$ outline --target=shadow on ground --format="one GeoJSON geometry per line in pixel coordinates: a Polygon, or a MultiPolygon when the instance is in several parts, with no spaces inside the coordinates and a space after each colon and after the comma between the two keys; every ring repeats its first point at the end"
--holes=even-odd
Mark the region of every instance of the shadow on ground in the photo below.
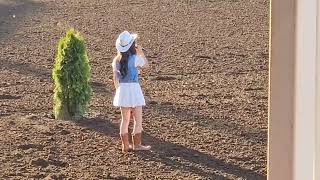
{"type": "Polygon", "coordinates": [[[186,107],[181,107],[177,104],[169,102],[163,103],[157,103],[153,102],[146,108],[151,110],[154,112],[161,112],[161,114],[166,114],[170,115],[176,119],[180,121],[196,122],[198,126],[199,125],[203,127],[208,127],[212,129],[217,131],[222,132],[222,131],[226,133],[240,138],[244,138],[249,141],[256,143],[267,142],[267,132],[262,132],[261,130],[257,129],[248,128],[243,125],[235,123],[233,119],[228,119],[228,116],[223,119],[213,118],[209,116],[201,114],[196,107],[192,107],[184,108],[186,107]],[[207,122],[210,121],[210,123],[207,122]]]}
{"type": "MultiPolygon", "coordinates": [[[[153,146],[153,150],[149,152],[136,152],[135,154],[139,155],[143,160],[147,161],[151,161],[160,162],[169,167],[173,169],[184,171],[188,171],[194,173],[203,177],[209,177],[213,179],[224,179],[226,178],[214,172],[223,172],[235,176],[239,178],[250,179],[266,179],[266,177],[251,170],[245,169],[224,161],[202,152],[176,144],[159,139],[154,137],[148,133],[144,133],[143,137],[145,142],[153,146]]],[[[80,126],[88,128],[91,130],[101,133],[105,135],[117,138],[119,135],[118,133],[119,125],[111,122],[103,117],[96,117],[98,118],[87,119],[83,119],[75,122],[80,126]]]]}

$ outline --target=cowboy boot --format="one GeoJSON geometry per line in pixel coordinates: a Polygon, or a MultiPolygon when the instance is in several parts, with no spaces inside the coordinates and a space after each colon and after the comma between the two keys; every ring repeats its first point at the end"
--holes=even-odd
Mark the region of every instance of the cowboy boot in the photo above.
{"type": "Polygon", "coordinates": [[[139,133],[132,136],[133,145],[132,149],[135,150],[139,151],[143,150],[141,151],[146,150],[150,150],[151,148],[151,146],[147,145],[145,146],[141,145],[141,133],[139,133]]]}
{"type": "Polygon", "coordinates": [[[129,140],[128,133],[120,135],[122,143],[122,152],[125,153],[129,151],[129,140]]]}

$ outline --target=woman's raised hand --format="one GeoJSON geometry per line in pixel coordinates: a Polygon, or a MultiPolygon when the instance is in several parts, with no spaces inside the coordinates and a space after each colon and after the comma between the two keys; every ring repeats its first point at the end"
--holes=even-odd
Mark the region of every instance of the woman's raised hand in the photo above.
{"type": "Polygon", "coordinates": [[[142,52],[143,54],[143,50],[142,46],[138,45],[136,45],[136,49],[139,53],[142,52]]]}

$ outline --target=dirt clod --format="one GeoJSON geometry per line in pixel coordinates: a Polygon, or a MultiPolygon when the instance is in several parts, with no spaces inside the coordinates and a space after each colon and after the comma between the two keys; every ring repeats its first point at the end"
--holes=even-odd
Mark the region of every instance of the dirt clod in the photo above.
{"type": "Polygon", "coordinates": [[[48,161],[45,160],[41,158],[37,158],[32,160],[31,160],[30,164],[32,165],[39,166],[44,168],[48,166],[49,165],[48,161]]]}

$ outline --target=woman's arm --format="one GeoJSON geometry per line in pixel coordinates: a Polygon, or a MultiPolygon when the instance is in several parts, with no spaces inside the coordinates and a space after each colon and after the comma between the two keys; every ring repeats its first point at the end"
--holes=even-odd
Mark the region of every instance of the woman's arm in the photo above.
{"type": "Polygon", "coordinates": [[[143,58],[145,63],[143,67],[141,68],[148,68],[149,67],[149,63],[143,51],[141,46],[138,45],[136,49],[137,55],[138,55],[143,58]]]}
{"type": "Polygon", "coordinates": [[[115,89],[117,89],[119,85],[119,81],[117,76],[117,72],[115,71],[113,71],[113,81],[115,89]]]}
{"type": "Polygon", "coordinates": [[[113,81],[115,89],[117,89],[117,88],[119,85],[119,72],[117,68],[117,62],[119,59],[120,58],[118,54],[113,60],[112,64],[113,74],[113,81]]]}

